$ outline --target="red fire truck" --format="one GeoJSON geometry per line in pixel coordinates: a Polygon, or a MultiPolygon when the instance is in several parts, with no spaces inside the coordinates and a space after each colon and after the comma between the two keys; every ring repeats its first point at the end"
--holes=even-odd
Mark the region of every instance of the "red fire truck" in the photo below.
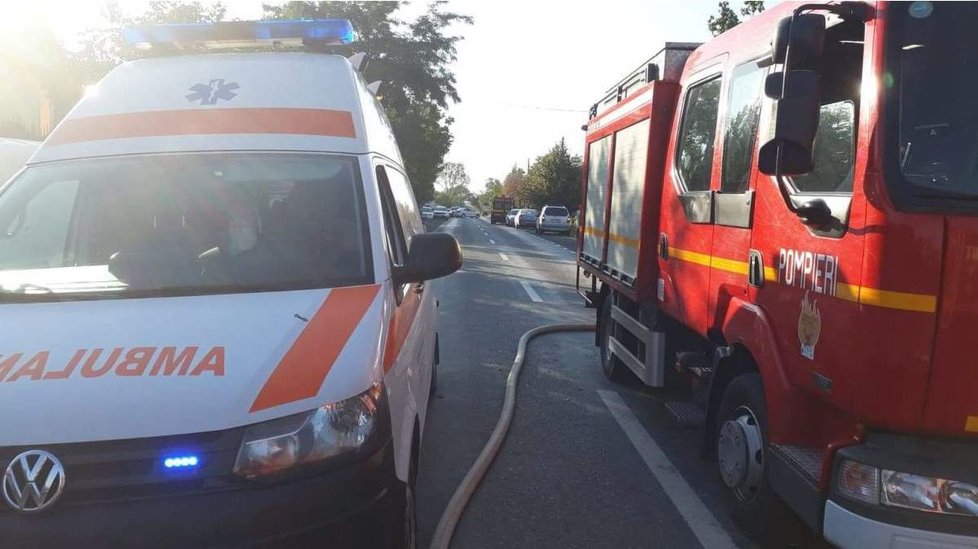
{"type": "Polygon", "coordinates": [[[591,110],[586,129],[585,167],[581,193],[583,221],[578,243],[580,293],[597,312],[597,341],[604,373],[613,380],[634,375],[651,387],[685,386],[689,399],[669,402],[666,409],[679,421],[703,425],[706,454],[715,460],[732,516],[748,533],[770,541],[782,510],[789,508],[832,543],[845,547],[978,547],[978,99],[977,4],[916,1],[905,3],[780,4],[703,45],[671,44],[616,85],[591,110]]]}

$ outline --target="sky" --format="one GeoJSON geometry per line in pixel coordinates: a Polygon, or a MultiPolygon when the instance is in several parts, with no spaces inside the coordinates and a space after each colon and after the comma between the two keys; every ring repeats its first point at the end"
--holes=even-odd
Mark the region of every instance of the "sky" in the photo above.
{"type": "MultiPolygon", "coordinates": [[[[717,1],[611,0],[494,0],[450,0],[446,9],[475,17],[475,24],[454,29],[463,38],[458,45],[458,60],[453,65],[462,102],[451,107],[454,141],[446,160],[463,163],[472,181],[471,190],[478,192],[488,177],[503,178],[515,164],[524,168],[563,137],[572,153],[582,154],[584,135],[580,128],[587,121],[587,110],[608,88],[659,50],[665,41],[698,42],[710,39],[706,21],[717,9],[717,1]]],[[[80,31],[100,25],[100,0],[36,0],[30,4],[44,3],[54,32],[69,46],[80,31]]],[[[229,18],[254,19],[262,15],[262,0],[227,0],[229,18]]],[[[29,4],[24,0],[2,2],[7,24],[16,23],[16,6],[29,4]]],[[[132,14],[143,12],[149,0],[122,0],[123,9],[132,14]]],[[[426,2],[415,2],[401,14],[407,18],[423,9],[426,2]]]]}

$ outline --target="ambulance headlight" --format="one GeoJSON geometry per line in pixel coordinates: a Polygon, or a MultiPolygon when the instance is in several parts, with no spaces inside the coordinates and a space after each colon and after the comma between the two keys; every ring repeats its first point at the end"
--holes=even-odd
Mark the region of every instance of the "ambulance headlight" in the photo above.
{"type": "Polygon", "coordinates": [[[246,430],[234,467],[235,475],[252,479],[304,471],[369,450],[389,430],[387,409],[383,386],[377,383],[367,391],[350,399],[325,405],[312,411],[250,426],[246,430]]]}

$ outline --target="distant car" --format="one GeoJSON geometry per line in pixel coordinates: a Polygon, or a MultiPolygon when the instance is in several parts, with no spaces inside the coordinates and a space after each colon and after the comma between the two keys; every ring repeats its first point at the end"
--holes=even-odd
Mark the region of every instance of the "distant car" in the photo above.
{"type": "Polygon", "coordinates": [[[572,232],[569,213],[566,207],[560,206],[546,205],[542,210],[536,224],[536,230],[537,234],[541,234],[550,231],[561,233],[568,237],[572,232]]]}
{"type": "Polygon", "coordinates": [[[514,218],[514,225],[517,229],[526,228],[532,228],[536,226],[538,214],[536,210],[530,209],[520,209],[514,218]]]}
{"type": "Polygon", "coordinates": [[[449,212],[447,208],[443,207],[435,207],[433,210],[433,218],[441,218],[445,219],[449,218],[449,212]]]}
{"type": "Polygon", "coordinates": [[[515,217],[519,210],[514,208],[509,211],[506,216],[505,223],[508,226],[514,226],[514,221],[515,217]]]}
{"type": "Polygon", "coordinates": [[[456,209],[456,216],[462,218],[466,218],[477,217],[480,215],[476,211],[469,207],[465,206],[456,209]]]}
{"type": "Polygon", "coordinates": [[[433,208],[425,206],[421,208],[421,216],[423,221],[429,221],[433,219],[434,215],[433,208]]]}

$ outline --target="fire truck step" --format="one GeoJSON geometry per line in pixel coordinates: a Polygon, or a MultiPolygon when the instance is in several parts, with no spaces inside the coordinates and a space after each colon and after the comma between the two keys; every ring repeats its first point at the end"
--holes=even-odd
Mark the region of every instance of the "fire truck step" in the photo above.
{"type": "Polygon", "coordinates": [[[664,403],[666,410],[674,421],[678,424],[685,427],[693,427],[697,428],[701,427],[705,424],[706,416],[706,412],[703,407],[691,401],[670,401],[664,403]]]}
{"type": "Polygon", "coordinates": [[[804,473],[813,481],[817,481],[820,475],[822,454],[820,448],[796,445],[785,445],[771,444],[771,449],[778,452],[782,455],[800,472],[804,473]]]}

